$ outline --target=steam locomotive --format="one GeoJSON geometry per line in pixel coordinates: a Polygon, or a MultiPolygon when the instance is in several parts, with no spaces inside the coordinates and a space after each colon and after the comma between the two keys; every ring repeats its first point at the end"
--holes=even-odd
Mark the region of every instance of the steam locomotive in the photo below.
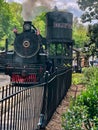
{"type": "Polygon", "coordinates": [[[12,51],[8,51],[8,40],[6,40],[6,44],[5,51],[1,53],[0,54],[0,71],[3,72],[11,77],[11,82],[14,84],[34,84],[39,83],[43,79],[45,71],[49,71],[51,75],[55,72],[55,68],[62,69],[66,67],[71,66],[72,62],[72,48],[73,44],[72,35],[72,19],[73,15],[68,12],[55,11],[51,12],[46,13],[46,33],[47,31],[46,38],[42,37],[34,26],[33,26],[31,21],[25,21],[23,25],[23,32],[18,34],[16,30],[15,33],[16,36],[14,42],[14,50],[12,51]],[[46,48],[43,48],[43,44],[44,46],[46,48]]]}

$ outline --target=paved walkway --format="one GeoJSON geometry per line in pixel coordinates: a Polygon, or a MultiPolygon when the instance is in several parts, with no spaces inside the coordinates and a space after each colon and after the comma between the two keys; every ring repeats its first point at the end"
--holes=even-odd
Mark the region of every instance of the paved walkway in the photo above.
{"type": "Polygon", "coordinates": [[[5,86],[10,83],[10,77],[9,76],[4,74],[0,74],[0,88],[3,86],[5,86]]]}

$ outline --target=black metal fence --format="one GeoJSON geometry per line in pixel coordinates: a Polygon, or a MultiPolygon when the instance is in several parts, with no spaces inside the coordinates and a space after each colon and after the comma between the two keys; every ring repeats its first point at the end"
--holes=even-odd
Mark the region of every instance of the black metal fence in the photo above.
{"type": "Polygon", "coordinates": [[[44,100],[42,109],[42,113],[44,116],[46,123],[45,121],[45,126],[49,121],[50,119],[57,107],[60,103],[66,94],[68,90],[71,85],[72,74],[72,70],[71,68],[69,69],[62,70],[60,71],[55,71],[57,72],[53,75],[55,76],[49,77],[48,78],[48,74],[47,72],[46,79],[46,83],[44,87],[44,100]]]}
{"type": "Polygon", "coordinates": [[[66,94],[67,91],[71,84],[71,78],[72,70],[70,69],[66,69],[61,71],[56,71],[56,73],[54,75],[50,76],[46,72],[45,79],[45,83],[34,86],[28,87],[22,87],[9,85],[0,89],[0,130],[35,130],[38,128],[43,127],[47,124],[51,117],[53,113],[62,99],[66,94]]]}
{"type": "Polygon", "coordinates": [[[39,118],[39,117],[41,110],[43,97],[44,87],[37,87],[30,89],[32,88],[26,88],[14,86],[8,85],[10,86],[2,87],[1,92],[2,99],[0,101],[0,130],[34,130],[36,129],[39,118]]]}

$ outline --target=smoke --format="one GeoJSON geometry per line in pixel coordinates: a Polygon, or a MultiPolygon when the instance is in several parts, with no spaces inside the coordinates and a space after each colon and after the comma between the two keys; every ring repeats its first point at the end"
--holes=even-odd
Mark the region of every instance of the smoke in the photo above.
{"type": "Polygon", "coordinates": [[[32,19],[33,19],[42,12],[44,11],[48,11],[47,12],[51,10],[52,10],[56,5],[59,10],[61,9],[66,10],[67,4],[66,6],[66,2],[64,2],[64,0],[61,1],[57,0],[24,0],[22,8],[23,8],[22,11],[22,16],[25,22],[26,21],[32,21],[32,19]]]}
{"type": "Polygon", "coordinates": [[[35,17],[36,16],[44,10],[42,9],[47,9],[48,12],[53,6],[54,5],[55,7],[55,0],[25,0],[23,3],[22,10],[22,14],[24,21],[32,21],[33,17],[34,19],[35,17]],[[43,6],[43,8],[40,7],[43,6]]]}

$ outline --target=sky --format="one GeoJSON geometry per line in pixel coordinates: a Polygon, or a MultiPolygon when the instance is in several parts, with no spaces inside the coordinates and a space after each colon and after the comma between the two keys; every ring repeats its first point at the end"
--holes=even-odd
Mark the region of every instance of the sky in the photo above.
{"type": "MultiPolygon", "coordinates": [[[[72,14],[76,17],[80,17],[82,14],[82,12],[79,8],[77,3],[75,2],[78,0],[53,0],[55,1],[54,6],[56,6],[63,9],[67,8],[68,11],[74,13],[72,14]]],[[[5,1],[12,2],[16,2],[21,3],[25,0],[7,0],[5,1]]]]}

